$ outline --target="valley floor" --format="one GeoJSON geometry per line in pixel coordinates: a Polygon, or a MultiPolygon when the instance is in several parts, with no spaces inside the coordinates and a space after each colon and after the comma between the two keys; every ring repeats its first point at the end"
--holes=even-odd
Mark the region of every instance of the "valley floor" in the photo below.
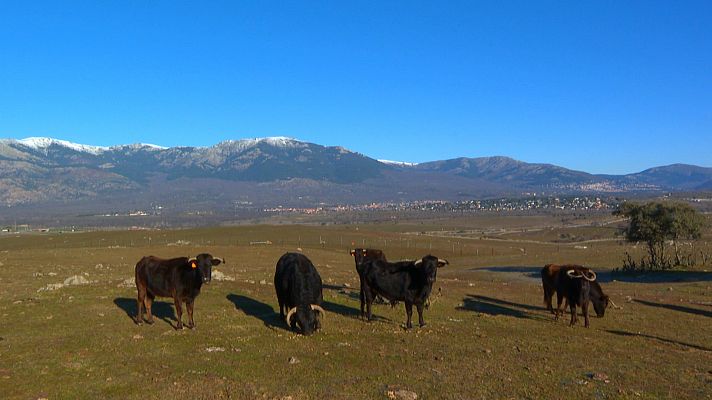
{"type": "Polygon", "coordinates": [[[493,234],[434,234],[492,228],[485,221],[431,221],[426,224],[374,225],[331,227],[269,225],[168,231],[108,232],[0,237],[0,397],[5,399],[72,398],[146,398],[385,399],[416,393],[419,399],[712,398],[712,273],[701,270],[635,277],[610,274],[626,252],[642,251],[621,243],[606,228],[572,228],[566,232],[585,239],[609,239],[578,244],[558,241],[567,228],[559,226],[527,233],[527,226],[540,226],[542,221],[502,222],[502,226],[519,225],[519,234],[507,229],[497,241],[482,237],[493,234]],[[375,306],[376,321],[368,324],[359,318],[358,280],[348,248],[364,246],[382,248],[390,259],[415,258],[430,253],[449,260],[451,265],[439,271],[432,305],[425,313],[427,327],[404,330],[404,307],[375,306]],[[131,319],[136,310],[132,268],[141,257],[150,254],[166,257],[194,255],[205,251],[227,260],[196,302],[196,330],[174,331],[175,315],[169,298],[155,302],[156,325],[136,326],[131,319]],[[568,326],[568,316],[556,322],[544,308],[539,271],[545,263],[582,263],[597,269],[604,289],[622,309],[609,309],[604,318],[592,318],[590,328],[568,326]],[[272,282],[275,263],[282,253],[299,249],[314,262],[324,281],[325,319],[322,331],[308,338],[291,333],[280,319],[272,282]]]}

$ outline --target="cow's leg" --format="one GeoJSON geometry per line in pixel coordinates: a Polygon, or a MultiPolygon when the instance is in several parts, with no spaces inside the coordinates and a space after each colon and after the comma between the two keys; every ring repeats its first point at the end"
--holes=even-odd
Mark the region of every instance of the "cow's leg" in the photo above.
{"type": "Polygon", "coordinates": [[[554,311],[552,303],[554,292],[551,288],[546,288],[545,286],[544,291],[544,302],[546,306],[548,311],[555,315],[555,311],[554,311]]]}
{"type": "Polygon", "coordinates": [[[576,308],[576,304],[572,302],[569,303],[570,308],[571,316],[570,326],[574,326],[577,321],[576,308]]]}
{"type": "Polygon", "coordinates": [[[365,305],[365,301],[364,288],[365,290],[364,280],[361,274],[359,272],[359,283],[360,285],[359,289],[360,311],[360,315],[362,319],[365,318],[365,310],[364,312],[365,305]]]}
{"type": "Polygon", "coordinates": [[[174,298],[174,303],[176,311],[177,317],[177,325],[176,329],[183,329],[182,318],[182,310],[181,301],[177,296],[175,297],[174,298]]]}
{"type": "MultiPolygon", "coordinates": [[[[563,314],[562,307],[562,302],[564,297],[563,294],[561,294],[557,292],[557,308],[555,314],[555,319],[557,319],[558,321],[559,316],[563,314]]],[[[568,298],[567,301],[568,303],[568,298]]]]}
{"type": "Polygon", "coordinates": [[[154,323],[154,319],[152,313],[152,304],[155,297],[155,296],[148,292],[144,300],[147,316],[147,323],[152,324],[154,323]]]}
{"type": "Polygon", "coordinates": [[[412,328],[412,324],[411,320],[412,316],[412,303],[407,301],[405,303],[406,312],[407,316],[406,329],[410,329],[412,328]]]}
{"type": "Polygon", "coordinates": [[[364,294],[366,305],[366,311],[367,321],[372,321],[372,304],[374,296],[374,295],[370,290],[366,289],[364,290],[364,294]]]}
{"type": "Polygon", "coordinates": [[[359,293],[360,305],[360,315],[363,320],[365,317],[365,310],[364,312],[365,304],[365,299],[364,292],[363,288],[361,288],[359,293]]]}
{"type": "Polygon", "coordinates": [[[589,303],[587,300],[585,300],[582,305],[582,311],[584,316],[585,322],[585,327],[588,328],[589,326],[589,313],[588,309],[589,303]]]}
{"type": "Polygon", "coordinates": [[[188,326],[191,329],[195,327],[195,324],[193,318],[194,303],[194,299],[189,299],[186,303],[186,307],[189,319],[188,326]]]}
{"type": "Polygon", "coordinates": [[[146,289],[139,286],[137,290],[138,291],[137,298],[137,312],[136,316],[135,321],[136,324],[141,325],[143,322],[143,312],[144,300],[146,296],[146,289]]]}
{"type": "Polygon", "coordinates": [[[420,327],[423,327],[427,324],[424,322],[423,313],[423,309],[424,307],[422,303],[417,303],[416,306],[419,318],[419,323],[420,327]]]}

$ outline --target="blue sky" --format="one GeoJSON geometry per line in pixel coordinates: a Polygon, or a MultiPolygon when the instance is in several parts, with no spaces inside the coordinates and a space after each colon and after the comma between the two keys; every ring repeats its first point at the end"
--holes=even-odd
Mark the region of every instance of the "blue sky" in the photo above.
{"type": "Polygon", "coordinates": [[[415,162],[466,156],[506,155],[529,162],[547,162],[595,173],[626,173],[677,162],[712,166],[712,1],[659,2],[641,1],[367,2],[315,1],[293,2],[171,2],[137,1],[2,2],[0,14],[0,137],[48,136],[97,146],[141,142],[163,145],[209,145],[228,139],[269,136],[288,136],[325,145],[340,145],[372,157],[415,162]]]}

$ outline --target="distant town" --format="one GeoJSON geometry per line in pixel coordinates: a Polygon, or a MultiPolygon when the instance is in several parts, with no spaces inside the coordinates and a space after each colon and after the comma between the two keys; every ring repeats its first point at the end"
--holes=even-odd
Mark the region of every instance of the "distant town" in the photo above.
{"type": "Polygon", "coordinates": [[[427,201],[371,203],[362,205],[324,205],[313,207],[272,207],[262,209],[267,213],[286,213],[303,214],[336,213],[358,211],[373,211],[377,210],[390,211],[422,211],[445,212],[495,212],[549,210],[573,210],[582,211],[615,209],[621,201],[614,198],[606,198],[582,196],[560,197],[539,197],[533,196],[525,198],[505,198],[482,200],[467,200],[455,202],[440,200],[431,200],[427,201]]]}

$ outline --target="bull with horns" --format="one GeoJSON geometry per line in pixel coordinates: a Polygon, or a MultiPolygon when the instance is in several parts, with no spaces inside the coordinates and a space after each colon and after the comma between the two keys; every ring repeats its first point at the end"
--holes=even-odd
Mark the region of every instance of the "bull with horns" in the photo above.
{"type": "Polygon", "coordinates": [[[589,328],[589,313],[588,309],[591,295],[591,283],[596,281],[596,273],[588,268],[577,268],[568,270],[562,269],[559,273],[559,285],[557,288],[557,297],[566,299],[570,309],[571,317],[570,326],[574,326],[577,321],[577,307],[581,307],[585,322],[585,327],[589,328]]]}
{"type": "Polygon", "coordinates": [[[277,262],[274,279],[274,283],[280,310],[280,315],[292,329],[301,331],[303,335],[310,335],[321,328],[321,322],[326,311],[320,306],[323,301],[322,288],[322,281],[318,272],[310,260],[304,255],[297,253],[286,253],[277,262]]]}

